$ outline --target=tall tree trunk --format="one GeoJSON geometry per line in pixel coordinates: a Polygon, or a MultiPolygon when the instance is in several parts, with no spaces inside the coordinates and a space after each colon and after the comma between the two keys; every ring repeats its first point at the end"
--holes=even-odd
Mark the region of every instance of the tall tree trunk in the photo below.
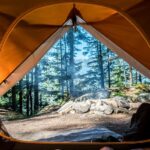
{"type": "Polygon", "coordinates": [[[19,111],[22,115],[23,111],[22,112],[23,105],[23,93],[22,84],[22,80],[20,80],[19,83],[19,111]]]}
{"type": "Polygon", "coordinates": [[[40,108],[41,108],[43,104],[42,103],[42,94],[40,94],[39,99],[40,104],[40,108]]]}
{"type": "Polygon", "coordinates": [[[110,89],[111,85],[111,71],[110,67],[111,67],[110,57],[109,53],[110,55],[109,49],[107,47],[108,60],[107,68],[108,76],[108,86],[110,89]]]}
{"type": "Polygon", "coordinates": [[[39,67],[37,66],[35,67],[34,76],[34,112],[36,113],[39,109],[39,67]]]}
{"type": "Polygon", "coordinates": [[[29,97],[30,99],[29,94],[30,89],[29,84],[29,75],[30,74],[26,75],[26,91],[27,89],[26,98],[26,115],[29,116],[29,97]]]}
{"type": "Polygon", "coordinates": [[[123,62],[123,66],[124,68],[123,73],[125,88],[127,85],[127,78],[126,67],[124,61],[123,62]]]}
{"type": "Polygon", "coordinates": [[[66,88],[67,96],[69,93],[69,88],[68,75],[68,63],[67,54],[68,56],[67,51],[67,45],[66,36],[64,36],[64,41],[65,55],[65,61],[64,59],[65,65],[65,74],[66,78],[65,76],[66,80],[66,86],[65,84],[66,88]]]}
{"type": "Polygon", "coordinates": [[[31,75],[30,91],[29,90],[30,100],[30,115],[33,115],[33,95],[32,97],[33,86],[34,80],[33,69],[30,75],[31,75]]]}
{"type": "Polygon", "coordinates": [[[133,84],[133,77],[132,70],[132,66],[129,66],[129,80],[130,88],[133,84]]]}
{"type": "Polygon", "coordinates": [[[69,31],[68,36],[68,42],[70,53],[69,68],[70,82],[70,92],[71,96],[74,96],[74,39],[73,28],[69,31]]]}
{"type": "Polygon", "coordinates": [[[64,93],[64,79],[63,66],[63,52],[62,45],[63,47],[62,42],[62,41],[60,38],[60,44],[59,42],[60,46],[59,44],[60,48],[60,58],[61,56],[60,68],[61,72],[60,70],[61,74],[61,77],[60,81],[61,85],[61,95],[63,99],[64,93]]]}
{"type": "Polygon", "coordinates": [[[102,51],[102,47],[101,43],[97,42],[98,58],[98,60],[100,72],[101,73],[100,84],[100,85],[103,90],[105,88],[104,75],[103,61],[102,51]]]}
{"type": "Polygon", "coordinates": [[[13,87],[11,93],[12,91],[12,108],[15,112],[16,110],[16,86],[13,87]]]}
{"type": "Polygon", "coordinates": [[[29,98],[30,110],[30,115],[33,115],[33,105],[32,102],[33,104],[32,100],[33,102],[32,94],[32,90],[30,86],[29,94],[29,98]]]}
{"type": "Polygon", "coordinates": [[[142,83],[142,77],[140,73],[139,74],[139,82],[142,83]]]}
{"type": "Polygon", "coordinates": [[[135,79],[135,84],[139,83],[138,82],[138,72],[136,70],[135,79]]]}

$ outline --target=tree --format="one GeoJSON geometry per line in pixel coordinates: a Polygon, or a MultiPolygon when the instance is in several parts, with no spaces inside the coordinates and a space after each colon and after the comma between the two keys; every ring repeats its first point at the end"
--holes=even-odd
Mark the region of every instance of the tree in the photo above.
{"type": "Polygon", "coordinates": [[[37,65],[34,70],[34,112],[36,113],[39,109],[39,66],[37,65]]]}
{"type": "Polygon", "coordinates": [[[20,80],[19,83],[19,111],[22,115],[23,111],[23,109],[22,111],[23,107],[23,93],[22,80],[20,80]]]}
{"type": "Polygon", "coordinates": [[[130,82],[130,84],[129,82],[130,86],[130,88],[133,84],[133,77],[132,70],[132,66],[129,66],[129,73],[130,75],[129,76],[130,80],[129,78],[130,82]]]}
{"type": "Polygon", "coordinates": [[[101,89],[104,89],[105,88],[105,84],[104,81],[105,83],[104,78],[104,74],[103,61],[102,47],[102,46],[100,42],[97,41],[97,46],[98,58],[98,62],[101,76],[100,77],[100,83],[101,89]]]}
{"type": "Polygon", "coordinates": [[[15,111],[17,107],[16,106],[16,100],[17,102],[16,97],[16,92],[17,88],[16,90],[17,87],[15,85],[12,89],[12,109],[15,111]]]}

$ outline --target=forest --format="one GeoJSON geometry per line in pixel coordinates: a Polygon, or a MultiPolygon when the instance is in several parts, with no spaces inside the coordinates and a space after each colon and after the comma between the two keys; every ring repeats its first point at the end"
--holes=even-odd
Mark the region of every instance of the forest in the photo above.
{"type": "Polygon", "coordinates": [[[80,26],[78,26],[76,31],[72,28],[60,39],[54,45],[31,71],[2,97],[0,97],[0,107],[10,109],[26,116],[31,116],[35,114],[44,107],[51,104],[62,104],[72,99],[80,96],[86,93],[99,91],[101,89],[108,89],[119,88],[120,90],[117,94],[122,94],[121,89],[143,83],[144,84],[150,84],[150,80],[145,77],[116,54],[95,38],[80,26]]]}

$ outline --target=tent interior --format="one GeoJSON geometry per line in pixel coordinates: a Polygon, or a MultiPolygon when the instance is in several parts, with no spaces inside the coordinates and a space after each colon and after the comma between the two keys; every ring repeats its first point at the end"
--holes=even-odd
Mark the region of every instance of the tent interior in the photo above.
{"type": "MultiPolygon", "coordinates": [[[[0,24],[0,95],[2,96],[31,70],[54,44],[60,38],[73,27],[75,29],[79,25],[104,44],[118,55],[148,78],[150,78],[150,31],[149,27],[150,23],[149,13],[150,7],[150,1],[146,0],[124,0],[120,1],[108,0],[53,0],[32,0],[28,1],[24,0],[21,1],[17,0],[1,0],[0,5],[0,16],[1,20],[0,24]]],[[[60,143],[62,142],[31,142],[14,139],[7,134],[6,129],[3,130],[0,134],[0,145],[4,150],[11,149],[47,149],[99,149],[104,146],[110,146],[116,149],[128,149],[140,147],[145,148],[149,148],[150,139],[146,140],[129,142],[95,142],[91,143],[81,142],[80,143],[76,142],[72,143],[68,142],[60,143]]]]}

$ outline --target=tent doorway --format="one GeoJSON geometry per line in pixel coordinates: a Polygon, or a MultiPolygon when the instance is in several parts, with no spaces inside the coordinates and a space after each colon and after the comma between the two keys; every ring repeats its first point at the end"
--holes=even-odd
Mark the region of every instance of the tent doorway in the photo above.
{"type": "Polygon", "coordinates": [[[102,140],[107,141],[111,140],[114,141],[121,140],[121,136],[129,126],[132,113],[135,112],[138,107],[142,102],[140,95],[145,90],[149,90],[149,80],[141,74],[112,51],[88,32],[82,26],[76,26],[76,29],[70,28],[45,55],[33,69],[7,93],[4,96],[1,100],[1,105],[7,109],[11,110],[7,116],[9,121],[3,121],[12,137],[23,140],[54,141],[65,141],[69,133],[71,138],[66,140],[72,140],[80,141],[85,140],[92,141],[98,135],[102,135],[107,132],[109,136],[102,140]],[[83,135],[86,133],[88,134],[84,137],[79,136],[83,135]],[[109,139],[112,135],[115,138],[109,139]],[[80,137],[74,139],[74,136],[80,137]]]}

